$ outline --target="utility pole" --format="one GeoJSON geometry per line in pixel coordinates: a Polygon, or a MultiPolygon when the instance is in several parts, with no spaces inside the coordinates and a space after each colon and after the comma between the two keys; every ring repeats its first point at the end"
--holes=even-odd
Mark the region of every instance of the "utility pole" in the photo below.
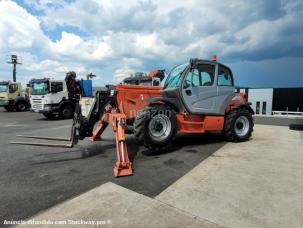
{"type": "Polygon", "coordinates": [[[7,62],[9,64],[13,64],[13,82],[16,82],[16,65],[18,64],[22,64],[22,57],[20,56],[14,55],[10,55],[9,57],[8,55],[7,62]]]}

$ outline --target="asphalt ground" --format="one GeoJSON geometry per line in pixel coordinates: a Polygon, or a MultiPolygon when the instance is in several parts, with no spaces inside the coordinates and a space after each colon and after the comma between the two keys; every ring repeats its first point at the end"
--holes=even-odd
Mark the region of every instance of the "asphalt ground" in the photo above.
{"type": "Polygon", "coordinates": [[[120,178],[114,178],[112,171],[116,158],[116,148],[113,131],[110,127],[105,131],[101,142],[90,142],[86,139],[73,148],[69,149],[15,145],[8,143],[15,140],[32,141],[28,139],[16,138],[15,135],[20,134],[46,136],[65,137],[69,135],[71,120],[46,120],[42,115],[30,112],[21,113],[9,112],[0,108],[0,224],[3,224],[3,220],[16,220],[25,219],[54,205],[78,195],[109,181],[150,197],[156,196],[202,161],[211,155],[225,144],[223,137],[219,134],[178,135],[170,150],[159,154],[149,154],[145,148],[137,144],[133,136],[127,136],[128,151],[136,173],[132,176],[120,178]]]}

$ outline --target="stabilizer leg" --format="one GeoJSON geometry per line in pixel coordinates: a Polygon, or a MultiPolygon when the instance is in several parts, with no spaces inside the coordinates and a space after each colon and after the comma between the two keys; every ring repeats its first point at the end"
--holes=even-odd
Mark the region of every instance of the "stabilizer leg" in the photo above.
{"type": "Polygon", "coordinates": [[[117,155],[117,161],[115,166],[113,170],[115,176],[117,177],[133,175],[133,171],[131,162],[129,160],[126,143],[125,142],[125,134],[126,118],[124,114],[114,114],[113,117],[112,122],[116,137],[117,155]]]}

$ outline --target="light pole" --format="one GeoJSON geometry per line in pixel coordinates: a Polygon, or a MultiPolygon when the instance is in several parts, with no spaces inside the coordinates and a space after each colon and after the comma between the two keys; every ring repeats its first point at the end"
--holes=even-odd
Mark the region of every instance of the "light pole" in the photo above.
{"type": "Polygon", "coordinates": [[[13,82],[16,82],[16,65],[18,64],[22,64],[22,57],[20,56],[14,55],[10,55],[9,57],[8,55],[7,62],[7,63],[12,64],[13,64],[13,82]]]}

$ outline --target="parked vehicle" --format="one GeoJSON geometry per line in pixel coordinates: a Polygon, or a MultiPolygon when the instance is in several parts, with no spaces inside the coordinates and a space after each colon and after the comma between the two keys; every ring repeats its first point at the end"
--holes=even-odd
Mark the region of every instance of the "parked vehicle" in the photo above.
{"type": "Polygon", "coordinates": [[[55,80],[47,78],[39,79],[34,79],[30,81],[31,93],[30,99],[31,107],[32,112],[42,113],[46,118],[53,118],[59,116],[60,118],[67,119],[72,118],[75,110],[75,104],[79,101],[81,92],[80,85],[78,81],[76,81],[76,73],[72,71],[66,73],[65,80],[55,80]]]}
{"type": "Polygon", "coordinates": [[[4,107],[7,111],[15,111],[22,112],[28,110],[30,107],[29,99],[27,94],[23,92],[21,82],[1,81],[0,84],[0,107],[4,107]]]}

